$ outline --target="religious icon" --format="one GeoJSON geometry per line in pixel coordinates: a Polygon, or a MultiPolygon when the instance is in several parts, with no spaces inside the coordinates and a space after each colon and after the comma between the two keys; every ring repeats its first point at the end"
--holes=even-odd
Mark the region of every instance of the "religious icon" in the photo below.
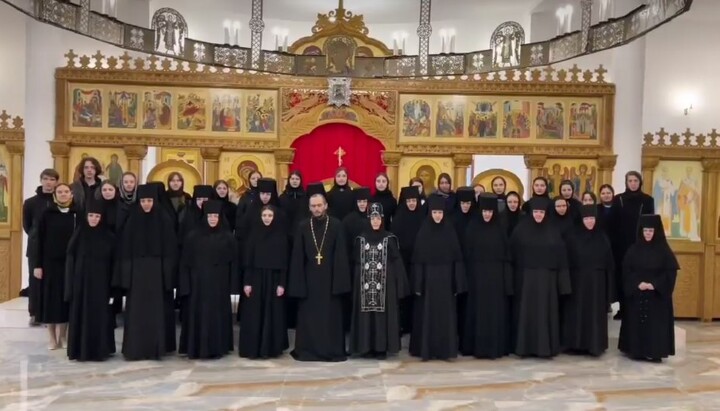
{"type": "Polygon", "coordinates": [[[492,59],[493,67],[500,68],[519,66],[520,62],[520,53],[521,47],[524,43],[525,39],[525,34],[520,24],[513,22],[505,22],[496,28],[491,37],[491,42],[490,46],[492,53],[492,59]]]}
{"type": "Polygon", "coordinates": [[[172,97],[171,92],[163,91],[144,92],[143,105],[143,129],[166,130],[171,130],[172,105],[172,97]]]}
{"type": "Polygon", "coordinates": [[[98,128],[102,127],[102,94],[100,89],[85,89],[77,88],[73,90],[72,107],[72,127],[87,127],[98,128]]]}
{"type": "Polygon", "coordinates": [[[4,223],[8,223],[9,219],[9,181],[10,181],[8,169],[5,161],[4,156],[0,156],[0,224],[4,223]]]}
{"type": "Polygon", "coordinates": [[[570,173],[567,167],[563,168],[560,163],[555,163],[552,167],[552,173],[546,171],[548,182],[548,192],[551,196],[560,195],[560,186],[563,180],[567,180],[570,173]]]}
{"type": "Polygon", "coordinates": [[[505,101],[503,104],[504,117],[503,126],[503,138],[530,138],[530,101],[525,101],[513,100],[511,101],[505,101]]]}
{"type": "Polygon", "coordinates": [[[351,78],[328,78],[328,105],[332,105],[338,108],[351,105],[351,78]]]}
{"type": "Polygon", "coordinates": [[[423,165],[418,168],[416,173],[416,177],[420,178],[423,182],[423,186],[425,194],[428,195],[435,191],[435,183],[437,179],[436,171],[432,166],[428,165],[423,165]]]}
{"type": "Polygon", "coordinates": [[[108,126],[110,128],[137,128],[138,94],[134,92],[120,91],[111,91],[109,101],[108,126]]]}
{"type": "Polygon", "coordinates": [[[536,118],[537,134],[537,139],[552,139],[561,140],[564,135],[564,111],[563,104],[559,102],[553,104],[549,103],[539,102],[537,105],[537,114],[536,118]]]}
{"type": "Polygon", "coordinates": [[[184,49],[184,45],[188,32],[188,27],[186,21],[180,13],[171,8],[161,8],[155,12],[152,18],[151,28],[155,31],[155,51],[162,53],[179,56],[183,55],[184,49]]]}
{"type": "Polygon", "coordinates": [[[105,169],[105,173],[104,174],[108,180],[112,182],[118,188],[122,183],[123,168],[119,163],[119,158],[117,154],[112,154],[110,157],[110,162],[105,169]]]}
{"type": "Polygon", "coordinates": [[[251,133],[274,133],[276,117],[275,98],[273,94],[265,93],[257,93],[247,96],[247,108],[246,121],[247,131],[251,133]]]}
{"type": "Polygon", "coordinates": [[[702,183],[698,177],[701,173],[701,167],[699,162],[687,161],[661,161],[658,167],[659,172],[655,174],[653,189],[653,196],[656,206],[656,212],[661,216],[666,236],[670,238],[694,241],[700,241],[700,222],[702,183]]]}
{"type": "Polygon", "coordinates": [[[326,58],[326,66],[328,73],[348,75],[353,71],[355,63],[355,51],[357,47],[355,40],[347,36],[332,36],[327,39],[323,46],[326,58]]]}
{"type": "Polygon", "coordinates": [[[430,137],[431,119],[431,109],[430,105],[427,101],[420,99],[415,99],[405,103],[403,106],[403,135],[410,137],[430,137]]]}
{"type": "Polygon", "coordinates": [[[258,164],[251,160],[245,160],[240,163],[237,168],[236,172],[240,179],[238,183],[237,192],[241,195],[250,188],[250,175],[255,171],[259,171],[258,164]]]}
{"type": "Polygon", "coordinates": [[[465,103],[462,101],[444,101],[440,100],[437,104],[436,123],[436,136],[458,137],[462,137],[464,130],[464,123],[465,103]]]}
{"type": "Polygon", "coordinates": [[[238,94],[224,94],[220,95],[215,95],[213,99],[212,110],[212,130],[214,131],[235,132],[240,131],[242,121],[241,118],[241,96],[238,94]]]}
{"type": "Polygon", "coordinates": [[[580,103],[572,103],[570,106],[570,124],[569,139],[581,139],[596,140],[598,136],[597,127],[598,129],[598,111],[596,103],[589,103],[584,102],[580,103]]]}
{"type": "Polygon", "coordinates": [[[204,130],[206,126],[206,99],[193,92],[189,93],[181,93],[178,95],[177,120],[177,126],[179,130],[204,130]]]}
{"type": "Polygon", "coordinates": [[[571,180],[574,186],[574,193],[579,200],[584,192],[595,192],[595,182],[596,168],[594,167],[589,168],[587,164],[580,164],[577,168],[573,167],[570,171],[571,175],[571,180]]]}
{"type": "Polygon", "coordinates": [[[473,103],[474,107],[471,111],[468,123],[469,137],[492,138],[496,138],[498,135],[498,114],[497,109],[498,103],[491,101],[481,101],[473,103]]]}

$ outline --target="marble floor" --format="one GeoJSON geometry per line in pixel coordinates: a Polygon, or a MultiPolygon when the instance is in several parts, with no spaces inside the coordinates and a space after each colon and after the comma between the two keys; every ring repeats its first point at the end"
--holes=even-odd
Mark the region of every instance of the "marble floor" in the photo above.
{"type": "MultiPolygon", "coordinates": [[[[720,410],[720,326],[695,322],[677,323],[678,355],[661,364],[635,362],[622,358],[614,348],[599,359],[563,355],[553,360],[521,360],[513,357],[492,361],[462,358],[452,362],[420,362],[404,354],[386,361],[356,360],[333,364],[297,363],[288,356],[272,361],[248,361],[234,356],[214,361],[195,361],[174,357],[158,362],[126,362],[117,357],[103,363],[70,363],[62,351],[47,351],[44,328],[27,328],[24,298],[0,304],[0,410],[54,410],[71,411],[94,410],[383,410],[527,410],[550,411],[575,410],[720,410]]],[[[611,320],[612,346],[616,346],[619,323],[611,320]]]]}

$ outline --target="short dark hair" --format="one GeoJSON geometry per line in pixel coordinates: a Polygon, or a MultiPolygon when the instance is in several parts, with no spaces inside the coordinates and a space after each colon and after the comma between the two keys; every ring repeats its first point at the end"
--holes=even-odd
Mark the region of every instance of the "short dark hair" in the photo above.
{"type": "Polygon", "coordinates": [[[55,178],[54,179],[58,181],[60,177],[58,172],[55,169],[49,168],[42,170],[40,177],[41,181],[43,177],[55,178]]]}

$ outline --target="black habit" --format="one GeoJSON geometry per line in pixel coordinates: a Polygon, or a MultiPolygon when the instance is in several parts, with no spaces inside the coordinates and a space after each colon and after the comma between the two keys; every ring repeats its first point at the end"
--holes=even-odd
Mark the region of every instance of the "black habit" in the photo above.
{"type": "Polygon", "coordinates": [[[180,264],[178,293],[184,300],[184,312],[179,351],[192,359],[212,359],[221,357],[233,350],[232,305],[230,300],[232,277],[237,276],[239,270],[236,251],[237,247],[234,237],[224,224],[223,207],[222,202],[213,200],[203,204],[203,217],[197,228],[187,237],[180,264]],[[215,227],[209,227],[208,214],[218,214],[219,221],[215,227]]]}
{"type": "MultiPolygon", "coordinates": [[[[374,230],[368,225],[364,231],[354,242],[354,251],[355,257],[353,285],[352,322],[350,337],[350,352],[356,355],[376,355],[397,354],[401,347],[400,341],[399,300],[409,294],[409,287],[401,257],[397,237],[381,228],[374,230]]],[[[371,211],[382,210],[380,203],[375,203],[371,209],[369,217],[377,216],[382,217],[382,211],[371,211]]]]}
{"type": "Polygon", "coordinates": [[[639,223],[640,228],[654,228],[653,238],[648,242],[642,236],[627,252],[623,262],[623,273],[625,297],[619,343],[619,349],[631,358],[640,359],[648,359],[657,361],[675,354],[674,333],[674,317],[672,297],[679,268],[677,260],[666,240],[662,223],[658,215],[641,216],[639,223]],[[639,285],[644,282],[653,286],[652,290],[640,290],[639,285]]]}
{"type": "Polygon", "coordinates": [[[96,204],[88,204],[87,213],[103,214],[98,226],[90,227],[86,218],[79,225],[70,241],[67,252],[65,286],[65,298],[70,307],[67,354],[70,360],[87,361],[103,361],[116,352],[114,333],[114,314],[109,300],[113,297],[111,286],[116,241],[114,235],[103,222],[107,215],[96,204]]]}
{"type": "Polygon", "coordinates": [[[479,210],[493,210],[493,215],[488,222],[481,215],[472,220],[466,232],[466,237],[464,242],[465,258],[468,277],[468,290],[466,311],[464,333],[461,342],[461,349],[464,355],[469,355],[479,358],[498,358],[511,353],[510,336],[510,297],[513,293],[512,270],[509,245],[505,227],[501,222],[498,213],[498,202],[496,196],[480,195],[479,210]]]}
{"type": "Polygon", "coordinates": [[[595,205],[580,206],[579,212],[580,224],[572,230],[567,239],[568,261],[572,290],[572,294],[565,297],[563,301],[562,345],[565,349],[576,352],[586,352],[594,356],[600,356],[608,347],[607,307],[613,300],[614,260],[610,244],[602,229],[597,222],[592,230],[587,229],[581,219],[588,217],[596,217],[597,209],[595,205]]]}
{"type": "Polygon", "coordinates": [[[341,222],[334,218],[326,215],[318,218],[314,217],[301,223],[294,240],[290,267],[288,290],[289,296],[299,298],[297,321],[295,347],[291,354],[298,361],[344,361],[346,357],[343,321],[343,299],[351,290],[350,271],[344,233],[341,222]]]}
{"type": "Polygon", "coordinates": [[[270,206],[274,213],[274,218],[270,225],[266,227],[259,214],[253,222],[254,227],[247,245],[244,264],[245,268],[241,286],[252,288],[249,298],[243,291],[242,309],[240,319],[239,356],[253,359],[278,357],[289,347],[285,317],[285,289],[287,285],[287,276],[289,253],[289,237],[285,228],[277,218],[278,209],[270,206]],[[284,291],[281,296],[277,296],[280,288],[284,291]]]}
{"type": "Polygon", "coordinates": [[[535,210],[546,211],[549,205],[547,198],[537,197],[530,200],[529,216],[518,225],[510,240],[511,260],[514,265],[514,299],[513,303],[514,351],[519,356],[553,357],[561,351],[560,310],[559,301],[560,295],[570,294],[571,290],[567,261],[567,254],[563,240],[560,234],[551,224],[546,214],[539,224],[532,215],[535,210]]]}
{"type": "Polygon", "coordinates": [[[429,215],[418,233],[412,259],[412,289],[416,296],[414,304],[414,318],[410,343],[410,354],[424,360],[456,358],[458,351],[457,318],[457,295],[466,292],[466,276],[460,244],[452,223],[446,216],[437,224],[431,216],[433,210],[445,210],[445,199],[439,196],[431,196],[428,201],[428,211],[429,215]]]}
{"type": "Polygon", "coordinates": [[[163,355],[176,350],[176,332],[174,314],[173,291],[177,262],[177,241],[173,222],[157,201],[157,190],[150,185],[141,185],[138,189],[138,202],[151,197],[154,201],[151,211],[145,212],[140,205],[133,209],[121,237],[120,248],[113,282],[127,292],[123,346],[122,351],[126,359],[131,360],[160,359],[163,355]]]}
{"type": "Polygon", "coordinates": [[[329,207],[328,212],[329,215],[336,218],[341,221],[356,208],[356,203],[352,188],[347,184],[340,186],[336,182],[326,196],[329,207]]]}
{"type": "Polygon", "coordinates": [[[33,276],[33,269],[37,264],[33,263],[32,257],[38,255],[34,249],[37,244],[37,235],[39,222],[44,212],[54,204],[53,199],[53,193],[44,193],[40,185],[36,190],[36,195],[26,200],[23,204],[23,209],[22,213],[23,221],[23,228],[28,237],[26,254],[29,269],[28,310],[31,317],[35,317],[41,294],[41,281],[33,276]]]}

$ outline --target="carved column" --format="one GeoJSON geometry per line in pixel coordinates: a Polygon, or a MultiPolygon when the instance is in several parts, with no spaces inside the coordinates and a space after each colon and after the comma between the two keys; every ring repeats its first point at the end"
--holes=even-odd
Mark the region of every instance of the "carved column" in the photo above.
{"type": "Polygon", "coordinates": [[[265,27],[263,19],[263,0],[252,0],[251,5],[251,18],[249,23],[249,27],[251,31],[251,67],[254,69],[259,69],[260,67],[262,47],[262,33],[265,27]]]}
{"type": "Polygon", "coordinates": [[[599,191],[600,186],[604,184],[608,184],[612,185],[613,179],[613,173],[617,160],[617,155],[598,155],[598,182],[597,187],[594,188],[599,195],[599,191]]]}
{"type": "Polygon", "coordinates": [[[453,176],[454,186],[455,189],[459,187],[467,185],[467,173],[468,169],[472,164],[472,154],[455,154],[453,157],[455,171],[453,176]]]}
{"type": "Polygon", "coordinates": [[[431,22],[431,0],[420,0],[420,10],[419,25],[417,30],[417,34],[419,38],[418,69],[417,71],[422,75],[427,75],[428,72],[429,50],[430,39],[432,31],[431,22]]]}
{"type": "Polygon", "coordinates": [[[8,290],[9,294],[0,299],[1,300],[14,298],[19,292],[22,286],[22,257],[23,253],[22,234],[22,215],[21,217],[23,202],[23,171],[24,141],[6,141],[5,146],[11,157],[10,162],[10,172],[11,190],[10,196],[11,202],[8,206],[10,209],[10,232],[11,230],[9,253],[9,273],[8,290]]]}
{"type": "Polygon", "coordinates": [[[382,156],[383,162],[386,167],[386,172],[388,176],[389,182],[389,187],[396,196],[399,196],[400,189],[401,185],[399,179],[399,166],[400,160],[402,156],[402,152],[394,151],[383,151],[382,156]]]}
{"type": "Polygon", "coordinates": [[[656,169],[659,163],[660,159],[659,157],[642,157],[642,170],[643,184],[642,186],[643,192],[652,196],[653,177],[655,169],[656,169]]]}
{"type": "Polygon", "coordinates": [[[201,149],[201,155],[203,159],[203,163],[204,173],[203,177],[205,184],[213,185],[219,178],[219,160],[222,150],[220,147],[206,147],[201,149]]]}
{"type": "Polygon", "coordinates": [[[142,162],[145,158],[147,154],[148,147],[144,145],[130,145],[124,147],[124,151],[126,156],[128,160],[128,170],[136,175],[138,179],[142,178],[142,162]]]}
{"type": "Polygon", "coordinates": [[[720,296],[715,295],[715,287],[716,277],[715,269],[717,257],[716,253],[720,247],[717,243],[719,223],[717,219],[717,210],[720,205],[717,200],[718,194],[718,184],[720,177],[720,159],[702,159],[703,175],[703,192],[704,197],[702,202],[700,234],[704,244],[702,271],[703,278],[701,279],[703,300],[701,315],[702,321],[710,321],[715,317],[720,316],[720,305],[716,313],[715,302],[720,296]]]}
{"type": "Polygon", "coordinates": [[[61,181],[67,182],[71,182],[73,176],[69,166],[69,160],[70,146],[68,142],[50,141],[49,143],[54,162],[53,168],[59,173],[61,181]]]}
{"type": "Polygon", "coordinates": [[[275,149],[273,153],[275,158],[276,174],[276,178],[278,182],[278,189],[282,192],[282,188],[286,185],[289,174],[289,170],[290,166],[293,162],[294,158],[295,150],[294,148],[283,148],[279,149],[275,149]]]}
{"type": "Polygon", "coordinates": [[[524,162],[530,173],[530,185],[529,190],[525,190],[530,194],[532,194],[532,180],[540,176],[544,176],[544,168],[546,164],[547,160],[547,155],[537,154],[524,155],[524,162]]]}

